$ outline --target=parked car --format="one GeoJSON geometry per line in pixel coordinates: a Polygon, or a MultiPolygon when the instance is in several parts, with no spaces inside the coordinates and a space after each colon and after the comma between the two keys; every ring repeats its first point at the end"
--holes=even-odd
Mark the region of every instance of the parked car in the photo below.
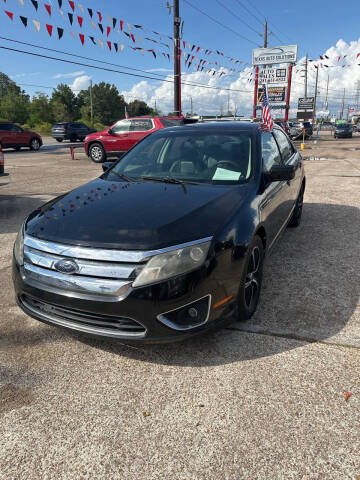
{"type": "Polygon", "coordinates": [[[66,140],[70,140],[70,142],[83,141],[87,135],[97,132],[97,130],[89,127],[83,123],[79,122],[57,122],[52,128],[52,137],[59,142],[66,140]]]}
{"type": "Polygon", "coordinates": [[[227,122],[190,125],[158,130],[145,138],[115,163],[103,164],[104,173],[98,178],[47,203],[30,214],[19,231],[14,248],[13,275],[17,301],[25,313],[43,322],[90,334],[126,341],[163,342],[182,339],[225,324],[237,316],[239,320],[249,319],[257,308],[262,282],[264,258],[268,256],[286,226],[297,227],[301,220],[305,179],[302,159],[282,129],[275,126],[272,132],[264,132],[260,125],[240,122],[227,122]]]}
{"type": "Polygon", "coordinates": [[[353,132],[353,127],[351,124],[345,123],[341,123],[343,124],[337,124],[335,127],[334,134],[334,138],[352,138],[353,132]]]}
{"type": "Polygon", "coordinates": [[[11,122],[0,122],[0,144],[3,149],[12,148],[18,151],[23,147],[28,147],[32,150],[36,151],[40,149],[43,144],[41,136],[35,132],[27,130],[25,130],[21,127],[11,122]]]}
{"type": "Polygon", "coordinates": [[[309,122],[298,122],[300,123],[295,123],[290,127],[289,131],[289,135],[291,139],[295,140],[299,139],[300,141],[303,137],[304,133],[305,130],[305,139],[309,139],[313,134],[313,128],[311,123],[309,122]]]}
{"type": "Polygon", "coordinates": [[[108,156],[121,156],[142,139],[154,131],[165,128],[178,125],[182,125],[186,122],[183,118],[175,117],[133,117],[135,118],[124,119],[119,121],[110,128],[102,132],[97,132],[86,137],[85,142],[85,152],[94,162],[99,163],[104,162],[108,156]]]}
{"type": "Polygon", "coordinates": [[[288,122],[284,120],[275,120],[275,123],[280,127],[288,134],[290,129],[290,127],[289,122],[288,122]]]}

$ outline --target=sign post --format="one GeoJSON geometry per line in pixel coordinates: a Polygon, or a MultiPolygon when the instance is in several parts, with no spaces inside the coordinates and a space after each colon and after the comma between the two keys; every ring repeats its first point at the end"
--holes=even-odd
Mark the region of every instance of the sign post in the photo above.
{"type": "Polygon", "coordinates": [[[284,118],[285,121],[288,121],[290,105],[290,96],[291,90],[292,72],[293,66],[292,62],[289,66],[288,79],[287,91],[286,98],[286,108],[284,118]]]}
{"type": "Polygon", "coordinates": [[[255,79],[254,94],[253,113],[253,119],[256,119],[256,113],[258,89],[259,71],[259,66],[256,66],[255,73],[255,79]]]}

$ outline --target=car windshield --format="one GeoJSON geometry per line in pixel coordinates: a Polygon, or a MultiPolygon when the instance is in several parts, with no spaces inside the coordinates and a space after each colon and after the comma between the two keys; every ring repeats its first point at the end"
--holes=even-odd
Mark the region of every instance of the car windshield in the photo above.
{"type": "Polygon", "coordinates": [[[178,132],[166,132],[165,130],[147,137],[130,151],[113,169],[106,173],[104,178],[114,181],[119,179],[119,173],[133,179],[139,179],[150,177],[154,179],[186,181],[200,183],[213,183],[217,184],[242,183],[249,181],[253,170],[253,142],[252,133],[248,131],[235,131],[220,133],[212,131],[202,132],[186,131],[186,127],[178,132]]]}
{"type": "Polygon", "coordinates": [[[336,128],[341,129],[346,129],[350,128],[350,125],[346,124],[340,124],[336,126],[336,128]]]}

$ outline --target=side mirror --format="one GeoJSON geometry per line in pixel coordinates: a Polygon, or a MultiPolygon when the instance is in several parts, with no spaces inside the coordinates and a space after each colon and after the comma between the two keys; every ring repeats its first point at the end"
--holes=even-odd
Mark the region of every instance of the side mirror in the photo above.
{"type": "Polygon", "coordinates": [[[108,131],[109,136],[110,135],[114,135],[114,133],[111,127],[108,131]]]}
{"type": "Polygon", "coordinates": [[[272,182],[279,181],[288,181],[294,179],[295,175],[295,167],[291,165],[274,165],[268,173],[266,174],[268,181],[272,182]]]}
{"type": "Polygon", "coordinates": [[[116,162],[104,162],[102,165],[103,172],[105,172],[111,168],[115,163],[116,162]]]}

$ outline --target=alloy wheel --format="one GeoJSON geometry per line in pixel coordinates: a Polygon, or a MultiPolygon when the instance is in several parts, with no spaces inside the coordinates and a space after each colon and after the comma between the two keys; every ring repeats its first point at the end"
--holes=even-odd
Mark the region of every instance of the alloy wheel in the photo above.
{"type": "Polygon", "coordinates": [[[33,139],[31,142],[31,149],[36,151],[39,150],[40,146],[40,141],[37,139],[33,139]]]}
{"type": "Polygon", "coordinates": [[[93,145],[95,146],[91,147],[91,157],[94,162],[101,162],[103,158],[103,152],[102,147],[98,145],[93,145]]]}
{"type": "Polygon", "coordinates": [[[250,310],[257,299],[260,287],[259,284],[259,278],[258,278],[261,256],[258,246],[254,246],[251,253],[248,264],[247,269],[245,280],[245,295],[244,295],[246,307],[250,310]]]}

